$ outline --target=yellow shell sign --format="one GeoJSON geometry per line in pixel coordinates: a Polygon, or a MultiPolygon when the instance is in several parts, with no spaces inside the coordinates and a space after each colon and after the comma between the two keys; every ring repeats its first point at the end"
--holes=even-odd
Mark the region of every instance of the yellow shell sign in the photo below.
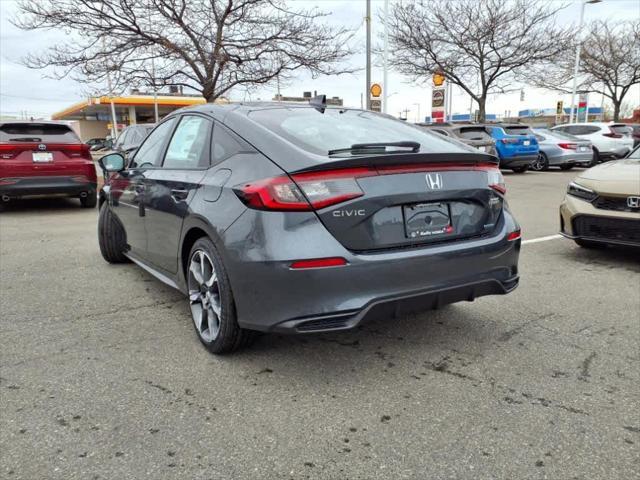
{"type": "Polygon", "coordinates": [[[376,98],[380,96],[382,92],[382,88],[380,84],[375,83],[371,85],[370,90],[371,95],[376,98]]]}
{"type": "Polygon", "coordinates": [[[432,77],[433,82],[434,86],[442,86],[445,80],[445,76],[443,74],[439,73],[434,73],[432,77]]]}

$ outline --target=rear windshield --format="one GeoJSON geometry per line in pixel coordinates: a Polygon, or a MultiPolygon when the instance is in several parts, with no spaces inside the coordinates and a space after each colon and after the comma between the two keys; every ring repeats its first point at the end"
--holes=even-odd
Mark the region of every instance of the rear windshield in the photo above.
{"type": "Polygon", "coordinates": [[[421,152],[440,153],[469,151],[466,147],[455,141],[428,131],[422,128],[382,115],[361,110],[327,109],[322,113],[313,108],[285,107],[279,108],[257,110],[250,113],[251,118],[271,131],[303,149],[321,155],[327,155],[330,150],[348,148],[355,144],[408,141],[419,142],[421,152]]]}
{"type": "Polygon", "coordinates": [[[503,128],[506,134],[513,135],[531,135],[532,131],[529,126],[524,125],[522,126],[504,126],[503,128]]]}
{"type": "Polygon", "coordinates": [[[584,140],[574,136],[566,133],[559,130],[537,129],[533,132],[537,134],[543,135],[552,139],[561,140],[570,140],[576,142],[576,141],[580,142],[584,142],[584,140]]]}
{"type": "Polygon", "coordinates": [[[620,134],[625,134],[630,135],[633,131],[633,129],[629,126],[623,124],[619,124],[617,125],[610,125],[610,129],[613,133],[620,134]]]}
{"type": "Polygon", "coordinates": [[[30,123],[6,123],[0,124],[0,141],[5,142],[48,142],[71,143],[78,143],[80,140],[73,130],[69,126],[62,124],[30,123]]]}
{"type": "Polygon", "coordinates": [[[492,139],[491,135],[483,128],[472,127],[470,128],[461,128],[457,130],[458,135],[463,138],[469,140],[484,140],[491,141],[492,139]]]}

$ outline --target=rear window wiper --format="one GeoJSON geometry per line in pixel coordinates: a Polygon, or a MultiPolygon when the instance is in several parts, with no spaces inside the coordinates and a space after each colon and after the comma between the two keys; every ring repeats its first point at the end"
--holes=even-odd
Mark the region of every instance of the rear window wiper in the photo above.
{"type": "Polygon", "coordinates": [[[42,140],[41,138],[37,137],[20,137],[18,138],[13,138],[9,139],[9,141],[22,142],[41,142],[42,140]]]}
{"type": "Polygon", "coordinates": [[[349,153],[354,155],[375,154],[380,154],[401,153],[406,151],[402,149],[410,149],[411,152],[415,153],[420,150],[420,143],[412,141],[401,141],[399,142],[364,143],[350,145],[352,147],[331,150],[327,151],[329,156],[342,153],[349,153]],[[387,147],[396,147],[398,148],[387,149],[387,147]]]}

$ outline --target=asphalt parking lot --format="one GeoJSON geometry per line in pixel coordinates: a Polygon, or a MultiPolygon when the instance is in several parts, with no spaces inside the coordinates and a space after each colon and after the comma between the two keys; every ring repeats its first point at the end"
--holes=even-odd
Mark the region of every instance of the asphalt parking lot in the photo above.
{"type": "MultiPolygon", "coordinates": [[[[630,250],[585,250],[562,238],[523,244],[520,260],[521,285],[512,295],[483,298],[417,316],[370,323],[350,333],[295,337],[264,335],[249,350],[227,357],[213,357],[198,342],[184,298],[134,265],[110,266],[101,259],[96,238],[96,211],[81,210],[75,200],[20,202],[0,214],[0,360],[0,477],[10,479],[184,479],[279,478],[366,479],[632,479],[640,475],[640,255],[630,250]]],[[[557,233],[557,207],[574,172],[549,172],[506,175],[510,205],[521,223],[525,241],[557,233]]]]}

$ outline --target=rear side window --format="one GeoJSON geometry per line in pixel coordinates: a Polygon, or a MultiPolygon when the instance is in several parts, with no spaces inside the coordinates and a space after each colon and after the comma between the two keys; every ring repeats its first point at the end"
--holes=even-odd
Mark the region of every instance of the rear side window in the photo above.
{"type": "Polygon", "coordinates": [[[461,128],[456,131],[459,137],[469,140],[492,140],[491,135],[483,128],[461,128]]]}
{"type": "Polygon", "coordinates": [[[6,123],[0,124],[0,141],[5,142],[34,142],[79,143],[80,139],[72,129],[68,126],[63,124],[29,123],[6,123]]]}
{"type": "Polygon", "coordinates": [[[186,169],[208,167],[208,146],[210,139],[210,132],[211,122],[203,117],[191,115],[184,115],[181,120],[173,135],[166,152],[163,168],[167,168],[186,169]]]}
{"type": "Polygon", "coordinates": [[[212,143],[212,164],[216,164],[221,162],[234,155],[243,151],[242,145],[223,127],[217,124],[214,127],[212,143]]]}
{"type": "Polygon", "coordinates": [[[590,134],[595,133],[601,130],[600,127],[594,126],[579,126],[579,134],[586,135],[590,134]]]}
{"type": "Polygon", "coordinates": [[[167,137],[171,134],[176,120],[174,117],[159,125],[145,140],[136,153],[130,165],[130,168],[144,168],[148,167],[159,166],[161,162],[163,149],[166,144],[167,137]]]}
{"type": "Polygon", "coordinates": [[[511,135],[531,135],[532,133],[530,127],[526,126],[505,126],[503,128],[506,134],[511,135]]]}
{"type": "Polygon", "coordinates": [[[633,131],[633,129],[629,126],[622,124],[619,124],[615,125],[610,125],[610,129],[613,133],[626,135],[630,135],[633,131]]]}
{"type": "Polygon", "coordinates": [[[328,151],[349,148],[354,144],[388,142],[411,141],[419,143],[421,152],[466,152],[465,147],[434,133],[429,132],[418,126],[414,126],[373,112],[332,108],[328,108],[322,113],[313,108],[301,107],[279,107],[252,111],[249,117],[276,134],[303,149],[319,155],[328,155],[328,151]]]}
{"type": "Polygon", "coordinates": [[[120,149],[124,145],[127,138],[130,134],[130,129],[126,128],[128,129],[123,130],[121,134],[118,137],[115,146],[116,149],[120,149]]]}

